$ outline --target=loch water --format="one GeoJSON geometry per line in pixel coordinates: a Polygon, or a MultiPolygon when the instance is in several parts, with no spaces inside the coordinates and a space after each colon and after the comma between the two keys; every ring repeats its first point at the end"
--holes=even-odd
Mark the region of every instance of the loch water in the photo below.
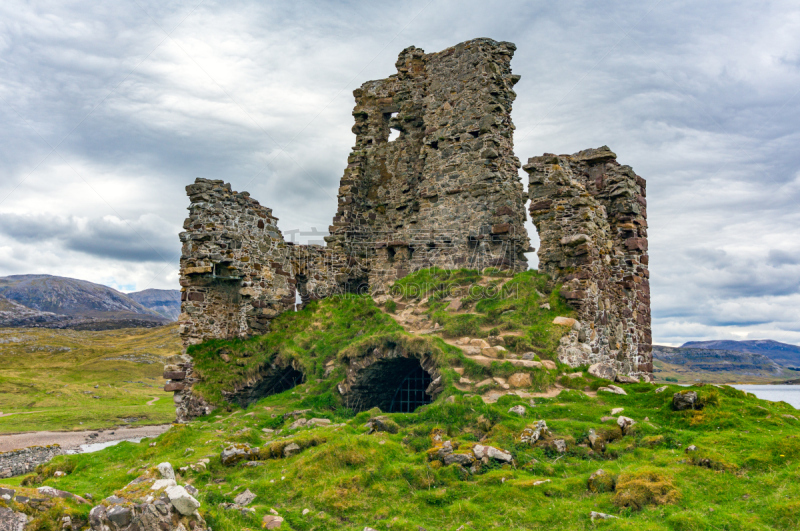
{"type": "Polygon", "coordinates": [[[732,385],[732,387],[752,393],[757,397],[764,400],[776,402],[787,402],[795,408],[800,410],[800,385],[732,385]]]}

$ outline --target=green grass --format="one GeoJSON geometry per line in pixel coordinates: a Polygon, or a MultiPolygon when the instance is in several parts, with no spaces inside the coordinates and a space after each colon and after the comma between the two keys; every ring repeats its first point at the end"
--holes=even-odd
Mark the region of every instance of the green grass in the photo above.
{"type": "MultiPolygon", "coordinates": [[[[580,529],[639,530],[741,530],[798,529],[800,522],[800,413],[787,404],[765,402],[732,387],[695,386],[705,407],[700,411],[672,411],[672,394],[685,388],[675,385],[658,394],[654,384],[625,385],[627,396],[602,393],[593,398],[582,391],[607,384],[585,373],[575,380],[559,376],[561,371],[532,370],[536,387],[543,388],[557,380],[570,387],[554,398],[523,399],[510,394],[491,404],[454,388],[455,367],[462,366],[466,375],[478,377],[520,370],[500,361],[489,368],[478,366],[440,338],[411,336],[367,297],[339,297],[313,303],[300,312],[285,314],[273,321],[272,333],[245,341],[211,341],[190,350],[205,379],[197,388],[220,407],[209,416],[173,428],[156,439],[119,445],[90,455],[61,456],[29,477],[8,479],[5,484],[49,485],[102,500],[162,461],[172,462],[181,484],[190,483],[200,490],[201,512],[215,531],[254,531],[273,508],[286,520],[281,529],[298,531],[361,530],[368,526],[380,531],[580,529]],[[341,362],[362,355],[376,344],[388,340],[435,355],[446,377],[446,388],[437,401],[410,414],[388,414],[398,432],[367,434],[366,422],[377,411],[356,413],[342,407],[335,385],[345,376],[341,362]],[[221,394],[279,358],[297,363],[306,371],[306,383],[264,399],[244,410],[225,403],[221,394]],[[479,442],[511,452],[515,463],[483,465],[473,472],[457,465],[444,466],[437,456],[431,435],[437,433],[463,453],[479,442]],[[261,447],[263,467],[222,466],[218,454],[233,442],[261,447]],[[256,494],[253,515],[244,515],[221,507],[247,488],[256,494]],[[302,416],[331,419],[335,426],[288,430],[297,409],[311,409],[302,416]],[[552,432],[535,446],[520,442],[521,432],[543,418],[552,432]],[[600,421],[618,406],[637,423],[624,435],[613,421],[600,421]],[[590,490],[587,480],[600,468],[610,475],[605,487],[590,490]],[[179,468],[207,457],[212,460],[206,470],[179,472],[179,468]],[[280,450],[295,441],[303,450],[297,455],[282,459],[280,450]],[[590,522],[591,510],[616,515],[620,519],[590,522]],[[552,441],[565,439],[568,452],[559,455],[552,441]],[[515,404],[527,407],[525,418],[508,412],[515,404]],[[592,430],[599,438],[593,450],[587,443],[592,430]],[[326,378],[326,365],[334,359],[337,368],[326,378]],[[52,477],[58,469],[70,472],[63,478],[52,477]],[[269,436],[262,429],[283,430],[269,436]]],[[[569,314],[554,293],[544,290],[537,273],[522,273],[505,282],[522,284],[516,296],[479,298],[470,309],[488,318],[481,327],[509,324],[523,331],[540,326],[549,338],[565,331],[560,327],[547,328],[552,316],[569,314]],[[530,289],[546,294],[552,310],[538,310],[543,298],[530,289]]],[[[433,283],[439,272],[421,272],[433,283]]],[[[90,507],[69,507],[85,515],[90,507]]]]}
{"type": "MultiPolygon", "coordinates": [[[[109,495],[149,468],[167,459],[177,468],[210,456],[209,470],[179,474],[178,481],[199,487],[204,516],[216,531],[257,529],[262,516],[274,508],[285,518],[287,530],[362,530],[366,525],[379,530],[458,529],[569,529],[796,529],[800,522],[800,421],[783,416],[798,413],[786,404],[765,402],[729,387],[696,389],[708,405],[700,412],[674,412],[670,406],[672,393],[683,388],[675,386],[658,395],[650,384],[627,385],[628,396],[602,394],[597,399],[569,389],[553,399],[538,399],[524,419],[506,412],[511,406],[528,402],[508,395],[495,404],[485,404],[477,397],[458,397],[454,404],[441,400],[414,413],[389,415],[399,426],[398,433],[366,435],[367,412],[353,416],[325,407],[313,407],[306,417],[326,417],[345,426],[304,429],[266,437],[260,428],[288,427],[281,414],[302,407],[311,393],[307,383],[283,394],[265,398],[245,416],[243,411],[218,412],[185,426],[176,426],[155,440],[157,445],[125,443],[94,454],[59,457],[49,469],[73,469],[65,478],[46,478],[43,483],[76,493],[89,493],[98,499],[109,495]],[[513,452],[515,466],[492,464],[473,474],[457,466],[443,466],[428,456],[434,429],[463,450],[478,441],[513,452]],[[265,448],[298,440],[307,448],[293,458],[267,458],[263,467],[221,466],[218,453],[230,442],[245,442],[265,448]],[[546,420],[554,436],[568,441],[568,452],[562,456],[546,445],[531,447],[518,441],[522,430],[540,418],[546,420]],[[246,488],[257,494],[254,516],[244,516],[218,507],[246,488]],[[588,476],[601,467],[616,480],[617,490],[592,494],[587,487],[588,476]],[[623,437],[614,423],[599,420],[617,406],[638,423],[623,437]],[[605,451],[592,451],[584,445],[590,428],[606,437],[605,451]],[[590,510],[620,516],[620,520],[590,523],[590,510]],[[684,450],[693,443],[699,451],[689,455],[684,450]]],[[[19,485],[21,477],[5,482],[19,485]]]]}
{"type": "Polygon", "coordinates": [[[0,339],[16,338],[21,341],[0,344],[0,358],[4,362],[0,371],[0,413],[13,415],[0,417],[0,433],[47,430],[99,429],[127,424],[134,425],[161,424],[174,421],[174,407],[168,394],[163,392],[162,376],[165,359],[180,352],[180,342],[176,325],[151,329],[128,329],[98,332],[39,329],[0,329],[0,339]],[[154,398],[159,398],[151,405],[145,405],[154,398]]]}

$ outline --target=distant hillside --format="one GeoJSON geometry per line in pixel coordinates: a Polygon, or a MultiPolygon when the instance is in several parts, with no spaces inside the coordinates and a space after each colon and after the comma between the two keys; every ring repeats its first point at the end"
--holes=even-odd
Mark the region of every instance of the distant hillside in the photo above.
{"type": "Polygon", "coordinates": [[[751,340],[745,341],[723,340],[715,341],[698,341],[685,343],[681,348],[708,349],[758,353],[761,354],[782,365],[789,367],[800,367],[800,346],[782,343],[771,340],[751,340]]]}
{"type": "Polygon", "coordinates": [[[128,297],[148,308],[153,310],[172,321],[177,321],[181,311],[180,290],[175,290],[148,289],[139,292],[127,293],[128,297]]]}
{"type": "Polygon", "coordinates": [[[0,278],[0,327],[36,327],[96,330],[143,326],[147,327],[165,325],[169,320],[120,292],[108,287],[81,280],[47,275],[15,275],[0,278]]]}
{"type": "Polygon", "coordinates": [[[663,380],[668,377],[675,378],[681,383],[691,383],[698,381],[718,383],[776,381],[796,377],[796,374],[763,355],[756,353],[713,349],[673,347],[653,345],[654,373],[657,379],[663,380]]]}

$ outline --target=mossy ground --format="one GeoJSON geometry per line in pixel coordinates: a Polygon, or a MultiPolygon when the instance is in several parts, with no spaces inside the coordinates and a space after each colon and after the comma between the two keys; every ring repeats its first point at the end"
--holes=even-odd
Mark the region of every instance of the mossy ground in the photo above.
{"type": "Polygon", "coordinates": [[[8,416],[0,417],[0,433],[47,430],[63,430],[107,428],[127,424],[131,425],[164,424],[174,420],[174,408],[169,396],[164,394],[162,376],[165,359],[180,352],[180,341],[176,325],[151,329],[127,329],[97,332],[41,329],[0,329],[0,338],[9,342],[0,344],[0,412],[8,416]]]}
{"type": "MultiPolygon", "coordinates": [[[[367,526],[382,531],[580,529],[649,530],[743,530],[796,529],[800,526],[800,416],[789,404],[765,402],[730,387],[694,387],[706,407],[700,411],[675,412],[671,406],[672,394],[684,388],[672,386],[660,394],[652,384],[625,384],[626,396],[586,391],[604,384],[584,372],[574,380],[561,376],[563,365],[555,371],[537,370],[539,388],[558,380],[578,389],[565,389],[556,397],[528,400],[509,394],[490,404],[449,384],[438,400],[411,413],[386,415],[397,424],[397,433],[369,433],[365,425],[374,412],[355,413],[342,407],[332,386],[345,375],[341,366],[324,379],[326,362],[349,355],[387,335],[400,339],[409,336],[368,298],[338,298],[315,303],[304,310],[275,319],[272,335],[241,342],[211,342],[192,349],[203,376],[220,375],[203,388],[207,398],[221,398],[222,385],[232,385],[277,356],[291,356],[307,370],[305,383],[283,393],[265,398],[245,410],[229,405],[186,425],[177,425],[157,439],[119,445],[94,454],[57,457],[48,469],[73,469],[60,479],[42,470],[43,483],[78,494],[90,493],[97,500],[110,495],[162,460],[171,462],[176,470],[209,457],[207,470],[178,472],[178,482],[197,486],[204,516],[215,531],[259,530],[262,517],[273,509],[286,519],[281,530],[362,530],[367,526]],[[490,463],[473,472],[457,465],[445,466],[429,452],[436,429],[462,453],[478,442],[504,449],[514,456],[514,464],[490,463]],[[222,466],[219,453],[233,442],[262,447],[262,466],[222,466]],[[247,488],[256,494],[253,515],[244,515],[221,507],[247,488]],[[523,430],[543,418],[552,433],[534,447],[519,440],[523,430]],[[304,418],[329,418],[335,425],[289,430],[295,416],[284,414],[305,408],[304,418]],[[616,490],[589,491],[588,476],[602,467],[613,478],[616,490]],[[637,423],[623,435],[614,419],[601,421],[619,406],[637,423]],[[284,459],[280,451],[294,441],[303,451],[284,459]],[[619,519],[590,521],[591,511],[613,514],[619,519]],[[552,443],[555,438],[567,441],[567,452],[560,455],[552,443]],[[601,438],[593,450],[587,443],[591,429],[601,438]],[[508,412],[516,404],[526,407],[525,417],[508,412]],[[218,359],[224,349],[230,361],[218,359]],[[283,431],[268,434],[263,429],[283,431]]],[[[427,342],[424,348],[439,349],[440,362],[456,366],[470,360],[440,338],[414,338],[427,342]]],[[[502,360],[491,367],[474,368],[489,373],[503,368],[502,360]]],[[[24,477],[5,481],[18,486],[24,477]]]]}

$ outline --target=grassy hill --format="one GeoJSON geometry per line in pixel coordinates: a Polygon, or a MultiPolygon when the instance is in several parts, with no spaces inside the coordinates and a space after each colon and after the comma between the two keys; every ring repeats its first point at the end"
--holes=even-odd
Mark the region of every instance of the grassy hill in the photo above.
{"type": "MultiPolygon", "coordinates": [[[[623,395],[598,390],[612,383],[562,365],[519,367],[520,353],[532,349],[542,362],[552,359],[554,346],[565,329],[552,324],[553,315],[566,309],[557,294],[543,289],[544,279],[532,271],[510,279],[460,272],[452,276],[433,270],[405,282],[431,285],[424,295],[401,290],[377,304],[367,297],[330,298],[276,318],[271,334],[244,341],[212,341],[191,350],[204,380],[197,391],[219,406],[213,413],[138,444],[124,443],[91,455],[61,456],[32,475],[5,481],[6,485],[50,486],[99,499],[115,494],[132,497],[125,485],[165,460],[173,464],[179,483],[197,487],[203,516],[214,531],[255,531],[267,515],[278,514],[285,519],[279,530],[469,531],[551,529],[668,530],[742,530],[797,529],[800,524],[800,426],[798,412],[786,403],[767,403],[732,387],[705,385],[691,388],[625,383],[623,395]],[[443,371],[444,389],[435,401],[411,413],[359,412],[344,406],[335,388],[346,374],[345,362],[386,339],[434,354],[443,371]],[[266,366],[287,362],[304,370],[305,382],[281,393],[265,397],[244,408],[225,400],[225,392],[246,384],[266,366]],[[464,335],[504,342],[507,348],[503,356],[484,364],[453,340],[464,335]],[[675,412],[672,405],[673,392],[697,391],[702,409],[675,412]],[[514,390],[501,385],[512,372],[530,374],[530,384],[514,390]],[[246,511],[229,506],[246,488],[257,496],[246,511]],[[506,292],[461,290],[482,283],[524,287],[506,292]],[[246,458],[223,463],[219,454],[231,448],[249,452],[246,458]],[[537,441],[530,437],[541,421],[547,424],[537,441]],[[609,519],[592,518],[592,512],[608,515],[609,519]]],[[[54,529],[55,512],[37,521],[32,529],[54,529]]],[[[85,517],[90,507],[66,503],[74,519],[85,517]]]]}
{"type": "Polygon", "coordinates": [[[174,420],[174,408],[168,394],[164,393],[162,375],[165,358],[179,353],[181,348],[176,326],[149,329],[124,329],[98,332],[43,329],[0,329],[0,413],[0,433],[41,430],[91,429],[129,424],[134,425],[167,423],[174,420]]]}

